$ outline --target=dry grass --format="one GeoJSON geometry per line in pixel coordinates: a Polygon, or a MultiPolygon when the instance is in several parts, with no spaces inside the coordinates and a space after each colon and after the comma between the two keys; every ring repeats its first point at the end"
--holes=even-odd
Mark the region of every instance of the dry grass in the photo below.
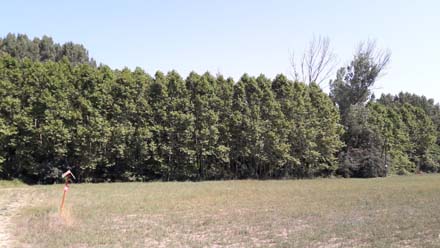
{"type": "Polygon", "coordinates": [[[382,179],[330,179],[283,181],[236,181],[188,183],[125,183],[72,185],[67,200],[66,210],[61,217],[58,211],[63,186],[32,186],[32,201],[21,212],[21,217],[16,220],[16,232],[23,246],[36,247],[239,247],[440,247],[440,175],[393,177],[382,179]]]}

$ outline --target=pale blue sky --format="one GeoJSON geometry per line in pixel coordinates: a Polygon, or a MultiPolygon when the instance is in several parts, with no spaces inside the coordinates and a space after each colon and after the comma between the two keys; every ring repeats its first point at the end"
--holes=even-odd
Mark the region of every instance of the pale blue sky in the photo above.
{"type": "Polygon", "coordinates": [[[439,78],[440,64],[440,1],[383,0],[357,1],[339,0],[327,1],[235,0],[211,1],[207,0],[103,1],[21,1],[17,0],[2,2],[0,21],[0,33],[3,37],[9,32],[27,34],[31,37],[46,35],[52,36],[56,42],[74,41],[85,45],[96,60],[115,68],[140,66],[153,75],[156,70],[168,71],[174,68],[184,77],[192,70],[202,73],[208,70],[214,74],[218,72],[236,79],[245,72],[254,75],[263,73],[271,78],[279,73],[289,74],[289,51],[302,51],[314,34],[328,36],[342,66],[350,61],[354,49],[361,40],[375,39],[380,47],[392,50],[392,60],[386,74],[377,84],[377,93],[407,91],[425,95],[440,102],[440,82],[439,78]]]}

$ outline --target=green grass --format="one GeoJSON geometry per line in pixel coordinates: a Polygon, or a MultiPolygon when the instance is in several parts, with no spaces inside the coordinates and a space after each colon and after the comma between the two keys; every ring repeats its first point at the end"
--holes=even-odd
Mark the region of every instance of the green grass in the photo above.
{"type": "Polygon", "coordinates": [[[16,234],[21,245],[33,247],[227,247],[440,247],[440,175],[426,175],[422,176],[390,177],[383,179],[330,179],[279,181],[227,181],[192,183],[124,183],[72,185],[66,203],[66,210],[61,218],[58,212],[63,185],[35,186],[28,193],[29,205],[21,209],[21,215],[16,221],[17,225],[16,234]]]}
{"type": "Polygon", "coordinates": [[[3,188],[20,187],[24,186],[25,184],[19,180],[0,180],[0,189],[3,188]]]}

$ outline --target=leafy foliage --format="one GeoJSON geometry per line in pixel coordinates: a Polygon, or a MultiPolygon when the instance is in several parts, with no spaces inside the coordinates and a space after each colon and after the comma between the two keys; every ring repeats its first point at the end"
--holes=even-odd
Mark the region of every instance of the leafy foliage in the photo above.
{"type": "Polygon", "coordinates": [[[0,53],[3,52],[20,59],[28,58],[34,61],[61,61],[65,56],[71,63],[76,64],[87,63],[91,65],[96,65],[96,63],[93,59],[89,58],[88,52],[83,45],[77,44],[70,42],[63,44],[54,43],[53,39],[47,36],[40,38],[29,39],[27,35],[23,34],[14,34],[10,33],[4,38],[0,38],[0,53]]]}
{"type": "Polygon", "coordinates": [[[347,69],[341,69],[336,80],[332,82],[330,96],[323,92],[317,84],[292,81],[280,74],[271,80],[263,75],[255,77],[244,74],[237,82],[219,75],[190,73],[184,80],[175,70],[167,73],[158,72],[152,77],[139,68],[114,70],[105,65],[95,66],[89,58],[85,49],[72,43],[62,45],[54,44],[49,36],[30,41],[25,35],[9,35],[0,41],[0,76],[0,178],[18,178],[30,182],[49,183],[59,180],[60,173],[71,168],[80,181],[202,180],[209,179],[258,178],[303,178],[338,175],[350,177],[369,177],[384,176],[388,173],[404,174],[419,172],[438,172],[440,168],[440,148],[438,131],[440,127],[440,108],[431,100],[411,94],[385,95],[377,100],[370,100],[370,88],[378,74],[374,60],[369,59],[367,53],[357,56],[347,69]]]}

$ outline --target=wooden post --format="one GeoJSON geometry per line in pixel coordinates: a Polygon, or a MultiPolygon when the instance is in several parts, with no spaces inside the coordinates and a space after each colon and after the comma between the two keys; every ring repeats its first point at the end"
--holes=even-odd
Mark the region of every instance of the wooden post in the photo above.
{"type": "Polygon", "coordinates": [[[66,176],[65,179],[65,184],[63,192],[63,195],[60,208],[60,213],[61,215],[64,207],[65,200],[69,186],[68,187],[69,180],[69,176],[66,176]]]}
{"type": "Polygon", "coordinates": [[[65,200],[67,193],[67,192],[69,189],[69,183],[70,177],[73,177],[75,180],[75,177],[71,171],[69,170],[63,174],[62,177],[65,178],[65,183],[63,193],[60,209],[60,214],[62,214],[64,207],[65,200]]]}

